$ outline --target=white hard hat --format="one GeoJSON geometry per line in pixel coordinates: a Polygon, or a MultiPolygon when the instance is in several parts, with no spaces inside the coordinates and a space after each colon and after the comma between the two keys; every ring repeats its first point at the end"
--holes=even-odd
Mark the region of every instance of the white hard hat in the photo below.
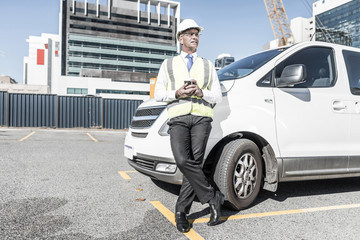
{"type": "Polygon", "coordinates": [[[179,24],[178,28],[177,35],[176,34],[177,38],[178,39],[181,33],[189,29],[196,28],[199,32],[199,34],[202,30],[203,32],[203,28],[196,23],[193,19],[185,19],[179,24]]]}

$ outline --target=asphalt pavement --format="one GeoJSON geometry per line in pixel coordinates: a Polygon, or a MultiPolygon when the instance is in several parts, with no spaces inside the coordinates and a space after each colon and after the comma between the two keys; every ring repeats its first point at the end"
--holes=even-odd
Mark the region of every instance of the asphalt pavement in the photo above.
{"type": "Polygon", "coordinates": [[[211,228],[206,225],[209,217],[209,207],[195,202],[189,217],[193,223],[193,230],[187,234],[178,233],[174,225],[174,208],[180,186],[168,184],[153,180],[135,171],[128,164],[123,155],[123,147],[126,130],[61,129],[17,128],[0,128],[0,239],[154,239],[158,240],[167,239],[296,239],[359,239],[360,205],[360,178],[355,178],[298,182],[280,183],[278,191],[274,193],[262,191],[254,205],[244,211],[231,211],[223,208],[224,222],[211,228]]]}

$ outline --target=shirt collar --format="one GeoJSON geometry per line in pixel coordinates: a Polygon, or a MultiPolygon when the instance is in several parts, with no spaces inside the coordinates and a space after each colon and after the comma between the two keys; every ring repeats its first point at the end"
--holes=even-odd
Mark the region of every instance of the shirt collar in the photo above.
{"type": "MultiPolygon", "coordinates": [[[[182,50],[180,54],[183,59],[186,59],[186,56],[189,54],[183,51],[182,50]]],[[[194,59],[194,62],[197,57],[197,52],[195,52],[191,54],[193,57],[193,61],[194,59]]]]}

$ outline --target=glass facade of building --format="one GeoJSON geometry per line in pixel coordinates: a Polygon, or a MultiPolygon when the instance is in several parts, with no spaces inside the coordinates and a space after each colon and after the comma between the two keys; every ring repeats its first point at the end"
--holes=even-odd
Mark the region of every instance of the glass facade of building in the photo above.
{"type": "Polygon", "coordinates": [[[79,76],[81,69],[109,70],[112,71],[124,71],[144,73],[157,73],[163,60],[177,54],[176,47],[148,43],[134,42],[103,38],[95,36],[85,36],[73,34],[69,34],[68,45],[67,76],[79,76]]]}
{"type": "Polygon", "coordinates": [[[316,33],[315,37],[317,41],[333,42],[339,44],[357,47],[360,47],[360,0],[355,0],[339,6],[328,11],[322,13],[316,16],[316,33]]]}
{"type": "Polygon", "coordinates": [[[128,0],[116,0],[110,1],[110,6],[77,1],[63,0],[62,21],[62,49],[66,50],[62,52],[61,75],[72,76],[106,78],[110,78],[114,81],[139,82],[148,83],[150,78],[156,77],[163,60],[173,56],[177,55],[176,26],[179,17],[175,14],[178,4],[161,1],[146,1],[146,5],[143,0],[140,5],[149,6],[150,10],[160,6],[165,7],[169,10],[167,14],[150,11],[146,12],[138,7],[138,1],[128,0]]]}

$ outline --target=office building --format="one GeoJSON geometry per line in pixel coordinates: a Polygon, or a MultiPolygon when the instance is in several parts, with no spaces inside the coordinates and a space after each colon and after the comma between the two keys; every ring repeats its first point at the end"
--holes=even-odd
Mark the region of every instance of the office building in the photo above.
{"type": "Polygon", "coordinates": [[[51,88],[51,93],[62,95],[94,95],[106,98],[136,99],[144,100],[149,98],[150,86],[150,79],[155,78],[164,59],[177,55],[179,47],[176,37],[177,26],[180,22],[180,3],[174,1],[162,0],[86,0],[79,1],[71,0],[60,0],[59,29],[59,35],[42,34],[41,37],[30,36],[28,40],[29,44],[29,57],[24,57],[24,83],[30,84],[47,85],[51,88]]]}
{"type": "MultiPolygon", "coordinates": [[[[310,41],[314,39],[313,34],[314,36],[314,24],[313,17],[309,18],[298,17],[290,20],[290,28],[292,32],[292,37],[293,38],[289,39],[289,44],[293,44],[305,41],[310,41]]],[[[269,42],[263,46],[263,50],[272,49],[279,47],[279,41],[280,40],[276,39],[269,42]]]]}
{"type": "Polygon", "coordinates": [[[53,34],[44,34],[44,33],[40,36],[31,36],[26,40],[29,45],[29,55],[26,57],[24,57],[23,72],[23,83],[29,85],[38,85],[47,86],[51,91],[52,85],[52,80],[56,78],[60,75],[60,40],[59,35],[53,34]]]}
{"type": "Polygon", "coordinates": [[[49,90],[48,86],[44,85],[34,85],[22,84],[18,84],[14,79],[9,76],[0,76],[0,92],[17,93],[21,93],[21,94],[25,93],[29,93],[48,94],[49,90]]]}
{"type": "Polygon", "coordinates": [[[334,42],[339,44],[357,47],[360,47],[360,0],[321,0],[313,3],[313,14],[315,18],[315,30],[316,28],[315,39],[318,41],[334,42]]]}
{"type": "Polygon", "coordinates": [[[148,83],[150,78],[156,77],[162,61],[167,58],[177,54],[176,27],[180,20],[180,7],[178,2],[162,0],[108,0],[106,5],[100,5],[99,0],[92,4],[86,0],[82,2],[73,0],[62,0],[61,10],[60,31],[61,38],[62,54],[61,71],[62,75],[71,76],[109,78],[116,81],[148,83]]]}
{"type": "Polygon", "coordinates": [[[16,80],[12,78],[9,76],[4,75],[0,75],[0,84],[17,84],[16,80]]]}
{"type": "MultiPolygon", "coordinates": [[[[330,42],[349,46],[360,47],[360,0],[321,0],[313,3],[313,17],[307,19],[300,17],[291,20],[291,28],[294,38],[294,43],[313,40],[330,42]]],[[[274,48],[278,46],[277,40],[274,40],[264,46],[264,49],[274,48]]]]}
{"type": "Polygon", "coordinates": [[[294,39],[294,43],[297,43],[306,41],[310,41],[313,39],[314,29],[314,22],[313,17],[308,18],[298,17],[297,18],[291,19],[291,29],[293,36],[294,39]]]}

